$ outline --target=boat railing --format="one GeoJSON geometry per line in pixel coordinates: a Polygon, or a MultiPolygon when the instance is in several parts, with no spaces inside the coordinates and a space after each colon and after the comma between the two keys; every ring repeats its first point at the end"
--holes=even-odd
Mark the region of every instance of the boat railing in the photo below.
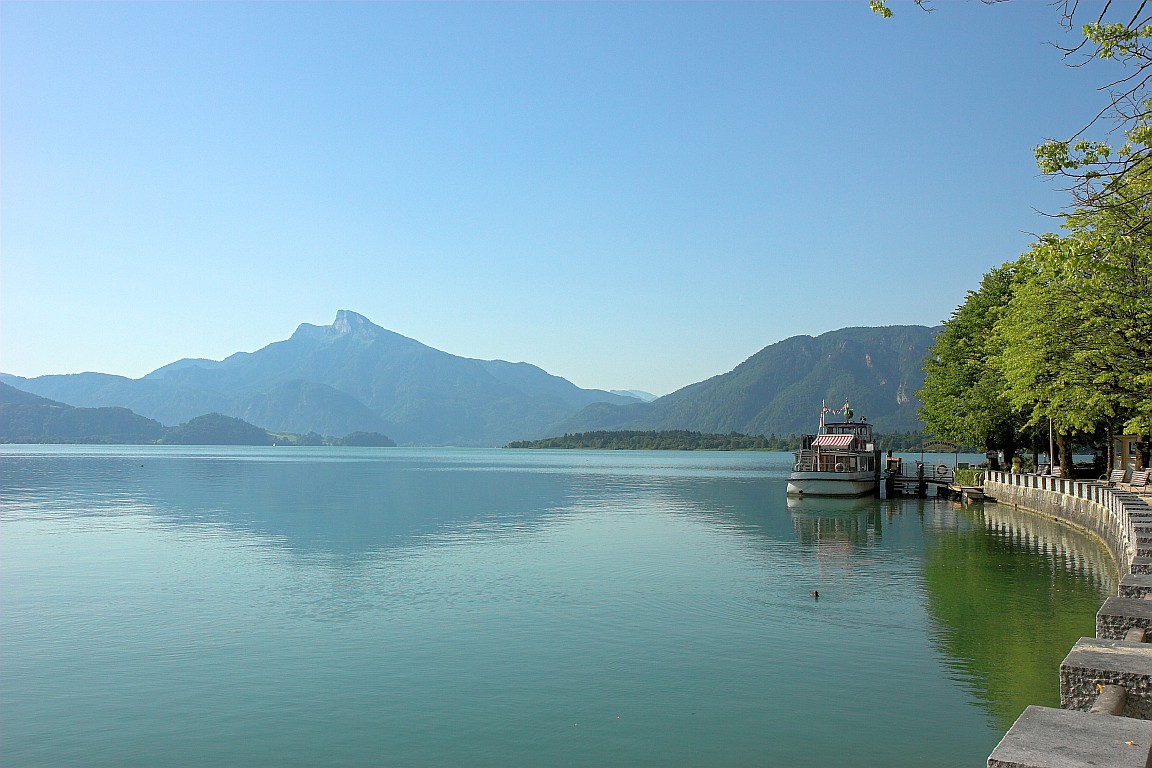
{"type": "Polygon", "coordinates": [[[801,450],[798,454],[793,470],[796,471],[816,471],[816,455],[815,451],[809,450],[801,450]]]}
{"type": "Polygon", "coordinates": [[[797,453],[793,471],[802,472],[854,472],[862,468],[861,459],[857,453],[849,451],[828,451],[802,450],[797,453]]]}

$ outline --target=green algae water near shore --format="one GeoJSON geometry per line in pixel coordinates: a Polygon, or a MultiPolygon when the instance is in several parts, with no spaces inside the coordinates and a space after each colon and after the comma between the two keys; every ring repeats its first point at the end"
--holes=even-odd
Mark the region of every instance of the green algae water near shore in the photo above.
{"type": "Polygon", "coordinates": [[[964,509],[932,500],[785,500],[788,454],[376,449],[301,449],[2,446],[0,452],[0,761],[6,766],[232,765],[559,766],[824,766],[849,760],[855,766],[979,766],[1026,704],[1057,704],[1057,666],[1078,636],[1092,634],[1095,610],[1115,588],[1115,575],[1102,545],[1040,518],[995,507],[964,509]]]}

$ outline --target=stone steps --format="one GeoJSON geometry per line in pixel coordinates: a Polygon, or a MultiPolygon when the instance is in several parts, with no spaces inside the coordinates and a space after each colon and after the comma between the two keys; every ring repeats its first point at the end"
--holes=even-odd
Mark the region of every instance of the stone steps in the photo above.
{"type": "Polygon", "coordinates": [[[1120,597],[1141,598],[1152,592],[1152,574],[1144,574],[1130,573],[1124,575],[1121,580],[1118,591],[1120,597]]]}
{"type": "Polygon", "coordinates": [[[1060,668],[1060,705],[1062,709],[1088,711],[1093,707],[1105,686],[1114,685],[1124,689],[1124,706],[1119,715],[1146,720],[1152,719],[1152,643],[1093,638],[1081,638],[1063,661],[1060,668]]]}
{"type": "Polygon", "coordinates": [[[1152,741],[1152,721],[1054,708],[1028,706],[988,758],[988,768],[1144,768],[1148,768],[1150,745],[1152,741]]]}
{"type": "Polygon", "coordinates": [[[1097,613],[1096,624],[1096,638],[1118,640],[1123,639],[1128,630],[1134,628],[1152,629],[1152,600],[1124,597],[1115,597],[1107,599],[1097,613]]]}

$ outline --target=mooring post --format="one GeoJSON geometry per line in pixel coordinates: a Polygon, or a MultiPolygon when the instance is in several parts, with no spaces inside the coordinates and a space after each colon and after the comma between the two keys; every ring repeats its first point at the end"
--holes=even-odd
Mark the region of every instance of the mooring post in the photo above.
{"type": "Polygon", "coordinates": [[[1121,716],[1125,710],[1127,701],[1127,690],[1120,685],[1104,685],[1093,706],[1088,710],[1092,713],[1121,716]]]}

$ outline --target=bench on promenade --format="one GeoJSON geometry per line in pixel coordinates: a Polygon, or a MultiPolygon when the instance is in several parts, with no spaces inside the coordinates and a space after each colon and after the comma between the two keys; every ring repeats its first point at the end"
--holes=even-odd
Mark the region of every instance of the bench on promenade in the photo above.
{"type": "Polygon", "coordinates": [[[1117,469],[1111,471],[1108,475],[1100,477],[1098,481],[1110,487],[1113,487],[1123,483],[1127,476],[1127,469],[1117,469]]]}
{"type": "Polygon", "coordinates": [[[1150,474],[1152,474],[1152,470],[1144,469],[1133,472],[1131,480],[1125,486],[1126,489],[1138,493],[1145,493],[1148,487],[1150,474]]]}

